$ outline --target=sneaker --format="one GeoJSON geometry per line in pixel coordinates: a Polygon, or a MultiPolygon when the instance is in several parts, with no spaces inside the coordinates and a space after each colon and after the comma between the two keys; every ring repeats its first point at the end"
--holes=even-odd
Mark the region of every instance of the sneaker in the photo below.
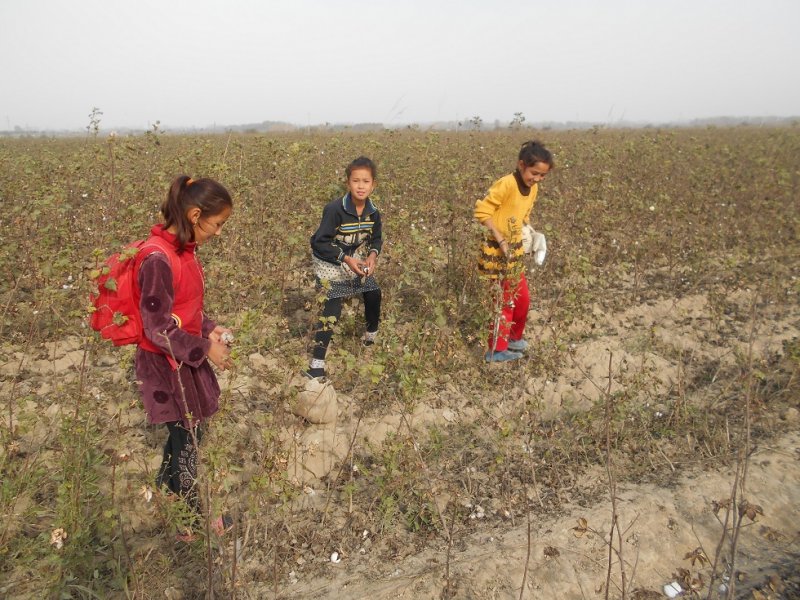
{"type": "Polygon", "coordinates": [[[217,536],[221,536],[233,529],[233,519],[229,514],[224,514],[211,521],[210,528],[217,536]]]}
{"type": "Polygon", "coordinates": [[[508,349],[517,352],[523,352],[527,350],[528,346],[528,342],[523,339],[517,340],[509,340],[508,345],[508,349]]]}
{"type": "Polygon", "coordinates": [[[484,358],[486,362],[503,362],[520,359],[523,355],[521,353],[508,350],[503,351],[495,352],[490,351],[486,353],[484,358]]]}
{"type": "Polygon", "coordinates": [[[322,368],[310,368],[305,371],[303,371],[303,375],[310,379],[325,378],[326,376],[325,370],[322,368]]]}

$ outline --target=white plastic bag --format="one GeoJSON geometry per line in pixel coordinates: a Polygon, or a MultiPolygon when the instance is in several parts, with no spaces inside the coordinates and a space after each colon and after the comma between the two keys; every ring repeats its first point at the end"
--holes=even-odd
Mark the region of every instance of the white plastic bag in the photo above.
{"type": "Polygon", "coordinates": [[[533,254],[535,263],[541,267],[545,259],[547,250],[546,239],[544,234],[535,231],[531,225],[524,225],[522,229],[522,239],[523,249],[526,254],[533,254]]]}
{"type": "Polygon", "coordinates": [[[543,233],[537,232],[534,234],[533,247],[534,260],[540,267],[544,262],[547,251],[546,239],[543,233]]]}

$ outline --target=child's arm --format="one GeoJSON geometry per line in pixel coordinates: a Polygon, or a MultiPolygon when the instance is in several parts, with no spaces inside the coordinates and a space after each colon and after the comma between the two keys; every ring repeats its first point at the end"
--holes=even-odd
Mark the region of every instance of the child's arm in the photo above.
{"type": "Polygon", "coordinates": [[[383,243],[382,232],[382,221],[380,212],[376,211],[374,214],[374,220],[369,247],[369,254],[373,253],[377,256],[381,252],[383,243]]]}
{"type": "Polygon", "coordinates": [[[501,205],[505,195],[503,181],[502,179],[495,182],[490,189],[488,195],[482,200],[477,201],[475,207],[474,216],[479,223],[488,229],[492,236],[497,242],[504,254],[508,256],[510,251],[508,242],[501,231],[497,227],[493,220],[494,215],[501,205]]]}
{"type": "Polygon", "coordinates": [[[369,246],[368,255],[365,263],[368,270],[367,274],[374,274],[377,262],[377,258],[381,251],[383,242],[382,235],[382,223],[380,213],[379,211],[374,213],[374,222],[369,246]]]}
{"type": "Polygon", "coordinates": [[[336,264],[341,264],[345,258],[345,252],[337,243],[335,237],[337,228],[340,224],[340,218],[335,203],[329,203],[324,208],[320,224],[317,230],[311,238],[311,245],[314,255],[323,260],[336,264]]]}
{"type": "Polygon", "coordinates": [[[508,242],[501,233],[496,227],[490,218],[489,218],[480,223],[484,226],[489,230],[491,234],[497,242],[501,250],[507,258],[510,252],[510,247],[508,242]]]}
{"type": "Polygon", "coordinates": [[[338,227],[341,223],[337,202],[333,201],[325,206],[320,225],[311,239],[311,245],[314,255],[321,259],[334,264],[345,264],[356,274],[360,276],[366,275],[362,270],[364,262],[347,255],[337,242],[335,237],[338,227]]]}
{"type": "Polygon", "coordinates": [[[217,327],[216,322],[208,317],[204,311],[203,315],[202,332],[202,336],[206,338],[210,338],[210,336],[214,331],[217,327]]]}
{"type": "Polygon", "coordinates": [[[193,367],[199,367],[207,357],[221,368],[228,366],[227,349],[224,345],[201,336],[191,334],[179,328],[172,316],[172,309],[174,302],[174,292],[171,266],[163,254],[154,252],[143,260],[139,270],[138,281],[141,292],[140,308],[145,336],[166,354],[173,356],[178,361],[193,367]]]}

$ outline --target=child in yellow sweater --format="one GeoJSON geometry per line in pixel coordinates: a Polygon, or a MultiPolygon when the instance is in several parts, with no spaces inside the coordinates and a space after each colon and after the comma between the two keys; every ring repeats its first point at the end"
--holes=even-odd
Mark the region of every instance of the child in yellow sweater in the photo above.
{"type": "Polygon", "coordinates": [[[492,324],[485,358],[486,362],[502,362],[521,358],[527,347],[527,342],[522,338],[529,308],[529,296],[528,285],[520,259],[523,254],[522,239],[522,227],[530,223],[530,214],[537,197],[538,185],[555,165],[552,155],[539,141],[527,141],[520,149],[516,171],[495,181],[485,199],[476,202],[474,217],[489,230],[478,260],[479,270],[495,284],[498,313],[492,324]]]}

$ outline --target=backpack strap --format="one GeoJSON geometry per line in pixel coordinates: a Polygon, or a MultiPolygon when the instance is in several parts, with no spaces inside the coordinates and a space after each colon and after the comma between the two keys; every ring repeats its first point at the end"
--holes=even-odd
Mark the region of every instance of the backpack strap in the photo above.
{"type": "Polygon", "coordinates": [[[174,247],[169,242],[162,238],[157,236],[152,236],[143,242],[139,249],[137,257],[138,260],[136,272],[136,280],[138,285],[138,268],[146,257],[155,252],[161,251],[166,255],[170,263],[173,277],[173,290],[177,288],[181,278],[182,272],[182,267],[180,259],[174,247]]]}

